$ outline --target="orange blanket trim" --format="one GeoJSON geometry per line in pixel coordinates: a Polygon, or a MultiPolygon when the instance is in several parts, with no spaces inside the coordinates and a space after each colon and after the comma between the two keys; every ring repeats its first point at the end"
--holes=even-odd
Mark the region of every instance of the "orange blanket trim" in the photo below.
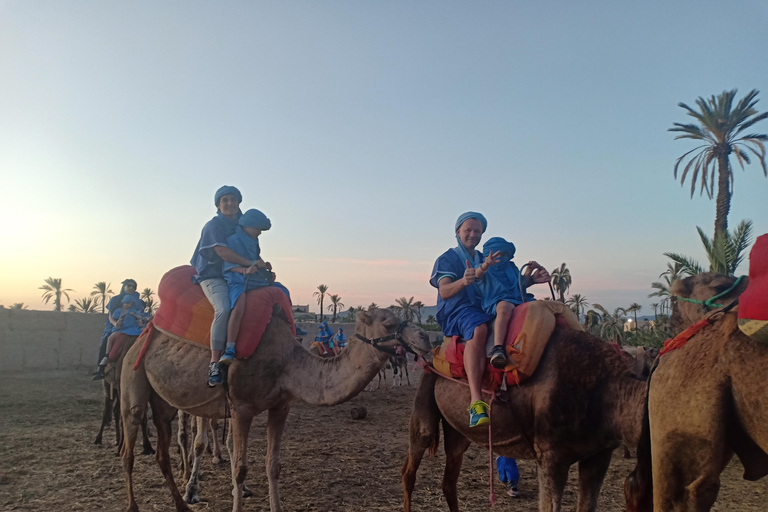
{"type": "Polygon", "coordinates": [[[144,358],[148,348],[150,342],[154,337],[156,329],[153,322],[151,320],[147,325],[144,330],[141,334],[139,338],[140,340],[143,335],[145,337],[140,352],[134,365],[133,370],[136,371],[140,365],[144,358]]]}
{"type": "Polygon", "coordinates": [[[691,326],[687,329],[676,336],[665,341],[663,349],[660,351],[659,356],[663,355],[668,352],[682,348],[690,339],[705,327],[711,324],[710,318],[704,318],[691,326]]]}

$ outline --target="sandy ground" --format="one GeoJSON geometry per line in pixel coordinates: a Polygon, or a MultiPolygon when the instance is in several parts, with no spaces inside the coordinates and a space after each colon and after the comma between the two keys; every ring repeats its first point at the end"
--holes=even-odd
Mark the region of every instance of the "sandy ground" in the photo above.
{"type": "MultiPolygon", "coordinates": [[[[113,447],[114,433],[109,427],[103,447],[92,445],[100,423],[101,397],[100,385],[91,381],[87,370],[67,372],[26,373],[0,377],[0,511],[116,511],[125,509],[125,495],[121,465],[113,447]]],[[[297,402],[291,411],[283,440],[282,504],[286,511],[389,511],[402,509],[400,470],[407,447],[407,422],[415,387],[405,387],[365,392],[347,404],[331,407],[311,407],[297,402]],[[350,407],[354,404],[366,406],[369,415],[363,420],[350,419],[350,407]]],[[[768,479],[755,483],[742,481],[740,464],[734,460],[725,471],[719,499],[714,511],[768,511],[768,479]]],[[[488,510],[488,453],[471,446],[465,457],[459,488],[462,510],[488,510]]],[[[172,511],[172,502],[153,457],[136,455],[136,493],[141,511],[172,511]]],[[[265,415],[257,417],[251,430],[249,460],[251,469],[247,482],[256,494],[245,502],[247,511],[269,511],[264,462],[265,415]]],[[[202,468],[201,503],[191,508],[199,511],[232,509],[228,463],[214,467],[207,456],[202,468]]],[[[420,468],[414,499],[415,511],[447,511],[440,487],[443,456],[425,460],[420,468]]],[[[537,511],[537,487],[535,463],[520,460],[522,498],[515,500],[505,495],[497,482],[498,504],[493,510],[537,511]]],[[[634,462],[621,459],[616,453],[600,497],[599,511],[624,511],[621,487],[634,462]]],[[[574,471],[565,494],[565,510],[575,510],[574,471]]]]}

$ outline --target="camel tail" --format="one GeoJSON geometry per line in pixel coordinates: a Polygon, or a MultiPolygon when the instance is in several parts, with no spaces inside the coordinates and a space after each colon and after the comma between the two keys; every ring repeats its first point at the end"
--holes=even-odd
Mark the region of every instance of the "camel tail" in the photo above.
{"type": "Polygon", "coordinates": [[[658,362],[651,368],[651,374],[648,379],[648,391],[646,395],[641,428],[641,433],[637,448],[637,463],[635,468],[626,479],[624,486],[624,490],[626,501],[627,512],[649,512],[653,510],[652,465],[651,439],[648,406],[651,378],[658,362]]]}

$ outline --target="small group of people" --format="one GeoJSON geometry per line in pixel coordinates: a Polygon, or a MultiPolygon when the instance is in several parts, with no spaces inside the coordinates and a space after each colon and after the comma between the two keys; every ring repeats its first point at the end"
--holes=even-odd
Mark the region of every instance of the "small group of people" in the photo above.
{"type": "Polygon", "coordinates": [[[490,238],[483,247],[483,252],[475,250],[487,228],[487,221],[482,214],[470,211],[461,215],[454,224],[457,246],[444,252],[435,262],[429,284],[438,289],[436,318],[446,336],[459,336],[466,340],[464,363],[470,390],[469,427],[489,425],[488,404],[482,400],[482,380],[487,362],[486,342],[491,324],[494,332],[494,344],[490,357],[491,364],[496,368],[504,369],[507,365],[507,352],[504,344],[508,326],[516,306],[534,298],[525,290],[533,284],[549,282],[550,276],[546,269],[534,261],[529,261],[523,274],[512,261],[515,253],[515,245],[499,237],[490,238]]]}
{"type": "Polygon", "coordinates": [[[335,355],[339,355],[341,349],[345,348],[347,338],[343,331],[343,327],[339,327],[335,335],[333,331],[329,326],[326,320],[319,325],[319,330],[317,335],[314,340],[322,344],[326,354],[332,353],[335,355]]]}
{"type": "Polygon", "coordinates": [[[288,290],[279,283],[275,282],[271,264],[261,258],[259,235],[271,228],[271,221],[258,209],[250,209],[243,213],[240,208],[242,193],[234,186],[221,186],[213,197],[218,214],[205,224],[191,261],[197,272],[192,281],[200,286],[215,310],[210,334],[211,352],[207,384],[212,387],[221,384],[223,379],[220,365],[230,365],[236,356],[235,348],[241,321],[246,307],[245,291],[264,286],[278,286],[290,298],[288,290]]]}
{"type": "Polygon", "coordinates": [[[119,294],[111,298],[106,307],[107,317],[99,349],[98,364],[92,380],[100,380],[104,378],[104,370],[110,360],[109,356],[114,345],[121,342],[121,338],[128,336],[138,336],[151,318],[150,314],[144,311],[146,306],[137,291],[137,283],[132,279],[125,279],[122,283],[121,290],[119,294]]]}

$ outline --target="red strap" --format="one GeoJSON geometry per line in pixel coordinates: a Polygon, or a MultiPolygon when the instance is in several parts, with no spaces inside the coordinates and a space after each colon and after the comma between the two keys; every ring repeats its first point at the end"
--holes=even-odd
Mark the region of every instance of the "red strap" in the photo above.
{"type": "Polygon", "coordinates": [[[710,318],[704,318],[676,336],[676,337],[669,339],[665,341],[663,349],[660,351],[659,356],[671,351],[678,349],[685,345],[691,338],[705,327],[710,325],[710,318]]]}
{"type": "Polygon", "coordinates": [[[134,371],[136,371],[143,360],[147,350],[150,342],[153,338],[156,330],[153,322],[150,321],[145,328],[141,335],[141,336],[145,336],[144,342],[133,368],[134,371]]]}

